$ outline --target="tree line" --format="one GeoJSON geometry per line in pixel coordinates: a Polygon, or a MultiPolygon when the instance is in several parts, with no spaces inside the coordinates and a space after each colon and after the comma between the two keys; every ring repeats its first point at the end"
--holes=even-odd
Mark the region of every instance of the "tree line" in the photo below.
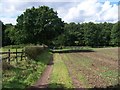
{"type": "Polygon", "coordinates": [[[66,23],[64,27],[64,33],[58,37],[57,38],[56,40],[59,45],[60,45],[60,44],[64,46],[64,45],[67,46],[75,46],[73,45],[86,46],[98,47],[102,46],[100,47],[107,46],[118,46],[120,39],[119,40],[120,35],[120,31],[119,31],[120,29],[118,27],[118,22],[114,24],[112,23],[106,23],[108,22],[101,23],[95,24],[97,23],[88,22],[90,23],[83,23],[81,24],[77,23],[79,24],[73,23],[66,24],[68,23],[66,23]]]}
{"type": "Polygon", "coordinates": [[[57,12],[52,9],[54,8],[50,8],[47,6],[42,6],[37,8],[33,7],[30,9],[26,9],[26,11],[17,18],[17,25],[7,24],[4,25],[1,20],[2,26],[2,44],[3,46],[10,45],[29,44],[45,44],[49,46],[89,46],[94,47],[113,46],[118,46],[119,44],[120,38],[119,40],[120,35],[119,22],[113,23],[106,23],[108,22],[100,23],[95,23],[91,22],[87,23],[73,23],[75,22],[68,23],[64,23],[64,21],[62,21],[62,19],[57,16],[57,12]]]}

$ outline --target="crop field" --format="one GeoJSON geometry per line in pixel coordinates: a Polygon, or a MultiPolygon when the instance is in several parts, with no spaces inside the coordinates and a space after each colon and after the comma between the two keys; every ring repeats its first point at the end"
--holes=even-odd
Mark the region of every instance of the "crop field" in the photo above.
{"type": "Polygon", "coordinates": [[[68,53],[55,53],[54,56],[54,60],[53,71],[51,72],[50,83],[50,87],[54,87],[52,88],[58,87],[73,88],[108,88],[111,86],[117,85],[118,83],[118,48],[93,48],[94,51],[92,52],[86,52],[68,53]]]}

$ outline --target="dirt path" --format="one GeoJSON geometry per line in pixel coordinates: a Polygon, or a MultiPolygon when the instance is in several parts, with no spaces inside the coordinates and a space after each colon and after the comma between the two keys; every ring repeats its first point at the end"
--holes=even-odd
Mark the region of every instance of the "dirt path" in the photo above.
{"type": "Polygon", "coordinates": [[[49,84],[50,75],[52,71],[53,63],[53,57],[52,55],[51,59],[46,68],[42,75],[34,85],[26,89],[29,90],[35,90],[33,89],[37,90],[35,89],[39,90],[41,88],[47,88],[49,84]]]}

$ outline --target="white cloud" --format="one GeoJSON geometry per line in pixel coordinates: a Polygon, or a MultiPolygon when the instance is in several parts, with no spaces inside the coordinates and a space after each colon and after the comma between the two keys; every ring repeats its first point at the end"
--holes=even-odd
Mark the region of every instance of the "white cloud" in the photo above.
{"type": "MultiPolygon", "coordinates": [[[[70,9],[66,10],[66,14],[63,16],[63,20],[66,22],[90,22],[88,21],[97,22],[106,22],[104,21],[108,22],[106,21],[111,22],[116,22],[118,19],[118,6],[116,5],[111,5],[109,1],[107,1],[103,4],[99,2],[97,1],[99,0],[84,0],[84,2],[81,2],[77,4],[79,5],[69,8],[70,9]]],[[[63,11],[65,12],[64,9],[63,11]]]]}
{"type": "Polygon", "coordinates": [[[15,0],[8,0],[1,2],[0,7],[1,7],[0,12],[0,20],[4,22],[6,24],[7,23],[11,23],[16,24],[16,20],[18,16],[22,14],[25,10],[26,8],[30,6],[31,5],[27,3],[29,2],[19,2],[19,0],[13,1],[15,0]]]}
{"type": "Polygon", "coordinates": [[[40,0],[35,1],[33,0],[28,1],[28,0],[23,1],[21,0],[2,0],[0,4],[0,11],[0,19],[5,23],[10,23],[10,22],[15,24],[16,23],[16,19],[18,15],[22,14],[25,10],[27,8],[29,8],[33,6],[37,7],[41,5],[46,5],[50,7],[54,8],[54,10],[58,12],[58,16],[62,18],[65,22],[90,22],[88,21],[97,22],[106,22],[104,21],[112,22],[116,22],[118,19],[118,6],[116,5],[111,5],[109,1],[105,1],[105,3],[100,3],[99,1],[101,0],[77,0],[73,1],[69,0],[63,0],[58,2],[58,1],[53,0],[48,3],[49,0],[44,1],[40,0]]]}
{"type": "Polygon", "coordinates": [[[104,4],[102,9],[99,14],[100,14],[100,18],[104,21],[111,21],[112,22],[113,21],[114,22],[118,20],[118,6],[117,5],[113,5],[113,6],[109,4],[111,3],[107,2],[109,1],[105,2],[105,4],[104,4]],[[106,8],[105,9],[105,7],[106,7],[106,8]]]}

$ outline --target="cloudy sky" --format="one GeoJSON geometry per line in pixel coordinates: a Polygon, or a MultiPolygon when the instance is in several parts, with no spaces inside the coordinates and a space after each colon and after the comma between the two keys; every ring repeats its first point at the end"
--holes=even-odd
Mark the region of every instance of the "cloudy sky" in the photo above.
{"type": "Polygon", "coordinates": [[[81,22],[79,23],[86,22],[113,22],[113,23],[118,21],[118,1],[120,0],[23,0],[1,0],[0,3],[0,19],[4,24],[9,23],[16,24],[16,18],[24,12],[27,8],[31,8],[32,6],[36,7],[44,5],[46,5],[55,9],[53,10],[58,12],[58,16],[64,21],[68,23],[71,22],[77,22],[75,23],[81,22]]]}

